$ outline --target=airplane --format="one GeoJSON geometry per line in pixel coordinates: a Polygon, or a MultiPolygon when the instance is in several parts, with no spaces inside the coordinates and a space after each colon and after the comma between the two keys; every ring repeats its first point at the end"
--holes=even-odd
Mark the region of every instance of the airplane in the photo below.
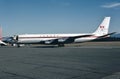
{"type": "Polygon", "coordinates": [[[64,46],[64,44],[74,43],[78,43],[90,41],[97,39],[100,39],[106,37],[115,33],[116,32],[110,33],[108,33],[110,21],[111,17],[105,17],[101,24],[99,25],[96,31],[92,33],[81,34],[77,33],[79,34],[29,34],[15,35],[14,40],[15,40],[18,47],[20,47],[20,44],[38,44],[53,45],[57,45],[61,47],[62,46],[64,46]]]}
{"type": "Polygon", "coordinates": [[[1,40],[4,39],[2,37],[2,28],[0,26],[0,45],[2,46],[6,46],[7,44],[1,40]]]}

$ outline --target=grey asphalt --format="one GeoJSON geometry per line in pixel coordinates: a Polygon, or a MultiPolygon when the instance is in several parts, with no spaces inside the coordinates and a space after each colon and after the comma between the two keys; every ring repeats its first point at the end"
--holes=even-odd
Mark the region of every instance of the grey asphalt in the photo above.
{"type": "Polygon", "coordinates": [[[120,47],[114,47],[116,48],[108,47],[97,47],[99,48],[91,47],[85,47],[87,48],[81,47],[77,47],[73,48],[71,47],[59,48],[55,47],[53,48],[29,47],[24,47],[20,48],[12,47],[1,47],[0,50],[0,79],[120,79],[120,47]]]}

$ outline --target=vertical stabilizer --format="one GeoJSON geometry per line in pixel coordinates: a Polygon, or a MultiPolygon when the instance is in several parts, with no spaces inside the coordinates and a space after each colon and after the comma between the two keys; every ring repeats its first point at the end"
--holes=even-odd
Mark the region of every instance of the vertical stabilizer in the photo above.
{"type": "Polygon", "coordinates": [[[97,36],[102,36],[108,34],[109,26],[111,17],[105,17],[104,19],[97,29],[93,34],[97,36]]]}
{"type": "Polygon", "coordinates": [[[8,45],[6,43],[2,41],[2,27],[0,27],[0,45],[6,45],[4,46],[8,45]]]}
{"type": "Polygon", "coordinates": [[[0,26],[0,40],[2,40],[2,28],[0,26]]]}

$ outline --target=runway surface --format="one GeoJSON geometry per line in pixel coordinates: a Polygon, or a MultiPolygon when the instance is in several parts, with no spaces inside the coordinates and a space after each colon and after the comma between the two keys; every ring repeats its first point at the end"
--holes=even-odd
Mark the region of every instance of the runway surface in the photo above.
{"type": "Polygon", "coordinates": [[[98,47],[93,46],[89,47],[85,46],[83,47],[70,47],[56,48],[58,47],[50,48],[31,47],[24,47],[20,48],[12,47],[1,47],[0,50],[0,79],[120,79],[120,48],[119,46],[113,47],[112,46],[106,47],[98,47]]]}

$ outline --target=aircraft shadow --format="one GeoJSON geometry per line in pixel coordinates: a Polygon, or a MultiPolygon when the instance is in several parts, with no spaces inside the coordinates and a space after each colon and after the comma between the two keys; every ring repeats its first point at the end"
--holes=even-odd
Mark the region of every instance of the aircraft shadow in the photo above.
{"type": "Polygon", "coordinates": [[[57,46],[31,46],[31,48],[60,48],[57,46]]]}

